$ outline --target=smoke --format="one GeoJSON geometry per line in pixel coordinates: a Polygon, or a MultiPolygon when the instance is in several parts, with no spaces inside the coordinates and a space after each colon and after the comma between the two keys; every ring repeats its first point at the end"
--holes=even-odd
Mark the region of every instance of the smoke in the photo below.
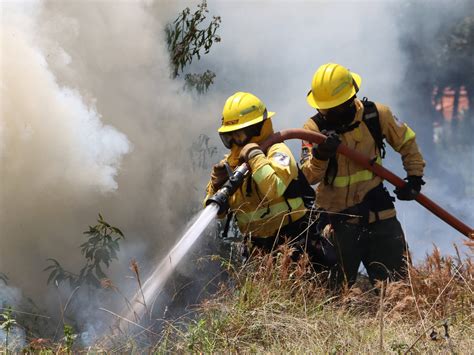
{"type": "MultiPolygon", "coordinates": [[[[430,142],[432,138],[431,97],[432,86],[427,85],[434,75],[421,60],[417,66],[407,52],[411,43],[421,46],[421,54],[432,60],[440,50],[439,38],[456,20],[473,11],[469,1],[443,2],[422,1],[418,2],[333,1],[289,2],[284,1],[232,2],[215,1],[210,3],[222,17],[222,43],[209,55],[219,75],[215,89],[231,94],[235,89],[252,91],[263,100],[269,109],[277,113],[273,119],[276,129],[299,127],[315,112],[306,104],[306,95],[310,87],[313,73],[320,65],[330,61],[342,64],[362,76],[360,96],[388,105],[396,115],[416,130],[419,145],[427,163],[424,192],[436,202],[469,225],[474,225],[473,196],[459,191],[460,176],[473,180],[473,149],[457,154],[460,164],[451,164],[449,156],[436,154],[430,142]],[[445,171],[435,168],[444,165],[445,171]]],[[[443,253],[453,253],[452,242],[462,243],[464,237],[415,202],[397,202],[397,209],[415,260],[431,250],[433,243],[441,247],[443,253]]],[[[386,167],[405,177],[399,155],[390,149],[384,162],[386,167]]],[[[288,142],[295,156],[299,156],[299,142],[288,142]]],[[[457,75],[463,71],[463,66],[458,66],[457,75]]]]}
{"type": "MultiPolygon", "coordinates": [[[[21,292],[22,291],[14,287],[7,286],[4,282],[0,280],[0,314],[6,314],[10,309],[18,307],[18,300],[22,298],[21,292]],[[9,308],[6,308],[7,304],[9,308]]],[[[9,349],[19,349],[24,346],[26,342],[25,331],[20,327],[15,324],[14,323],[9,332],[8,337],[9,349]]],[[[7,332],[2,328],[0,331],[0,344],[6,344],[7,332]]],[[[0,320],[5,321],[4,317],[0,315],[0,320]]],[[[11,314],[12,318],[16,318],[14,314],[11,314]]]]}
{"type": "MultiPolygon", "coordinates": [[[[440,122],[444,127],[444,141],[434,145],[433,138],[433,123],[438,120],[444,121],[434,110],[430,99],[434,83],[442,87],[457,82],[462,78],[466,78],[464,84],[472,83],[469,77],[468,70],[461,60],[455,61],[456,56],[452,56],[449,62],[433,72],[433,62],[446,62],[446,56],[450,54],[442,42],[447,40],[452,41],[451,31],[467,16],[474,16],[474,7],[471,1],[458,0],[453,2],[444,1],[434,2],[427,1],[407,2],[399,7],[399,16],[400,28],[399,35],[405,66],[404,74],[398,85],[400,93],[398,103],[400,117],[405,117],[417,133],[417,139],[427,163],[424,192],[437,203],[469,226],[474,225],[474,212],[472,208],[474,201],[472,186],[474,179],[474,152],[471,139],[474,127],[473,109],[465,118],[464,127],[455,127],[456,121],[451,125],[440,122]]],[[[435,244],[440,248],[442,253],[454,253],[453,242],[461,246],[461,252],[468,252],[467,248],[462,248],[463,236],[417,204],[398,202],[399,215],[416,258],[420,257],[435,244]]],[[[472,98],[473,89],[472,85],[468,89],[472,98]]]]}
{"type": "Polygon", "coordinates": [[[59,84],[47,61],[47,51],[38,46],[37,31],[40,3],[5,4],[2,20],[2,91],[1,120],[2,132],[1,209],[0,213],[1,237],[1,269],[20,283],[32,281],[41,276],[36,273],[47,257],[40,249],[53,253],[69,246],[71,234],[66,232],[68,222],[75,218],[71,201],[89,200],[96,193],[115,191],[117,187],[116,178],[123,156],[131,150],[131,144],[125,135],[113,127],[102,122],[101,116],[93,105],[87,105],[79,91],[73,88],[59,84]]]}
{"type": "Polygon", "coordinates": [[[1,40],[1,112],[0,129],[1,139],[0,270],[27,294],[37,296],[39,302],[53,299],[44,291],[47,274],[42,271],[49,257],[57,258],[67,270],[77,271],[83,261],[77,246],[84,242],[83,232],[100,211],[109,222],[120,227],[127,237],[123,266],[114,273],[123,280],[127,258],[136,256],[142,260],[149,260],[164,254],[174,242],[191,211],[202,196],[201,190],[205,173],[192,173],[190,167],[189,148],[200,132],[207,132],[216,107],[204,100],[197,101],[182,91],[182,83],[170,79],[169,61],[163,33],[164,25],[180,12],[180,4],[135,2],[31,2],[2,3],[1,40]]]}
{"type": "MultiPolygon", "coordinates": [[[[144,270],[151,270],[151,264],[167,253],[183,231],[192,209],[199,204],[208,172],[193,170],[189,149],[200,133],[211,135],[212,144],[221,145],[215,132],[225,98],[237,91],[249,91],[259,96],[276,115],[273,120],[276,129],[300,127],[313,112],[305,100],[313,74],[319,65],[329,61],[341,63],[362,76],[361,95],[388,105],[408,123],[414,126],[416,107],[402,98],[410,93],[409,89],[400,90],[399,85],[409,66],[400,41],[400,19],[392,14],[402,7],[390,2],[262,1],[257,2],[209,1],[210,13],[223,17],[219,34],[222,38],[201,61],[192,64],[189,73],[212,69],[217,75],[215,84],[207,95],[198,98],[182,90],[183,81],[170,79],[169,60],[163,33],[164,26],[175,18],[185,6],[193,7],[196,2],[140,1],[111,2],[99,1],[78,2],[33,1],[2,3],[1,34],[0,201],[0,269],[27,294],[57,307],[55,299],[44,290],[47,275],[41,271],[50,256],[60,260],[67,269],[77,270],[82,261],[77,247],[85,240],[81,233],[101,212],[109,222],[121,228],[127,237],[120,255],[121,264],[111,274],[115,281],[124,279],[127,258],[137,257],[144,270]]],[[[414,204],[398,205],[399,216],[407,231],[407,239],[418,257],[428,250],[432,241],[440,243],[447,234],[451,240],[461,240],[460,236],[414,204]]],[[[426,191],[449,210],[466,203],[465,223],[473,225],[472,200],[449,198],[451,189],[439,177],[427,176],[426,191]]],[[[427,22],[442,12],[434,9],[426,16],[414,15],[406,21],[427,22]]],[[[395,152],[389,152],[388,167],[400,170],[401,163],[395,152]]],[[[416,127],[419,136],[429,136],[431,127],[416,127]]],[[[299,155],[299,143],[290,142],[295,156],[299,155]]],[[[427,154],[427,165],[433,164],[433,157],[427,154]]]]}
{"type": "MultiPolygon", "coordinates": [[[[21,183],[17,180],[28,171],[33,174],[34,179],[29,178],[30,183],[27,189],[37,189],[37,185],[51,187],[60,184],[64,181],[74,185],[78,188],[98,188],[104,192],[116,190],[117,184],[115,180],[123,155],[130,151],[131,146],[125,135],[119,132],[114,127],[102,124],[100,115],[93,106],[87,107],[78,91],[67,87],[60,87],[50,71],[43,55],[31,45],[31,40],[21,31],[16,32],[14,37],[7,27],[2,35],[3,52],[11,54],[3,59],[3,95],[7,97],[2,108],[3,122],[5,133],[2,140],[7,148],[2,153],[7,170],[4,182],[7,186],[21,183]]],[[[24,200],[27,196],[15,196],[24,200]]],[[[13,191],[5,191],[7,195],[13,191]]]]}

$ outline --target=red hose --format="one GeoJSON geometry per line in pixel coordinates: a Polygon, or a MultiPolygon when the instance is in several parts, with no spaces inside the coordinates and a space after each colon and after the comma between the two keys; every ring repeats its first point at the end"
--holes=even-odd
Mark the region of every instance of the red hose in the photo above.
{"type": "MultiPolygon", "coordinates": [[[[337,150],[338,153],[346,156],[350,159],[384,179],[388,181],[396,187],[403,187],[406,183],[405,181],[387,169],[377,163],[372,159],[342,144],[340,144],[337,150]]],[[[325,142],[326,136],[320,133],[302,129],[288,129],[276,133],[267,138],[260,146],[265,151],[274,144],[282,142],[291,139],[299,139],[319,144],[325,142]]],[[[421,193],[416,197],[416,201],[426,208],[441,219],[470,239],[474,239],[474,230],[455,217],[421,193]]]]}

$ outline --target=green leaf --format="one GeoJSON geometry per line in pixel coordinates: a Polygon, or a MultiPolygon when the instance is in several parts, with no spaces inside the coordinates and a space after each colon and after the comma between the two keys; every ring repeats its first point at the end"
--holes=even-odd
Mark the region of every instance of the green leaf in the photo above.
{"type": "Polygon", "coordinates": [[[51,261],[57,265],[58,266],[60,266],[60,264],[57,260],[52,258],[49,258],[45,260],[50,261],[51,261]]]}
{"type": "Polygon", "coordinates": [[[112,246],[109,250],[111,258],[112,259],[118,259],[117,254],[113,247],[112,246]]]}
{"type": "Polygon", "coordinates": [[[98,278],[100,279],[107,278],[107,276],[102,270],[100,266],[100,265],[97,264],[95,268],[95,272],[98,278]]]}
{"type": "Polygon", "coordinates": [[[49,276],[47,280],[47,284],[49,284],[54,280],[56,275],[58,272],[58,270],[56,269],[52,271],[49,276]]]}
{"type": "Polygon", "coordinates": [[[118,234],[122,237],[124,238],[124,235],[120,229],[116,227],[112,227],[113,231],[118,234]]]}

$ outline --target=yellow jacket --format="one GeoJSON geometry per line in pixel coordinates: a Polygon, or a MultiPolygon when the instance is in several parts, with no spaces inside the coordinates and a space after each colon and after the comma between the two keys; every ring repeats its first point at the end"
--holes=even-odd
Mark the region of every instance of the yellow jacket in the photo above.
{"type": "MultiPolygon", "coordinates": [[[[286,189],[292,181],[296,179],[298,175],[297,163],[290,150],[285,144],[279,143],[270,147],[265,155],[261,154],[254,157],[248,161],[251,174],[229,200],[230,210],[234,212],[241,233],[255,237],[263,238],[277,235],[280,229],[292,221],[298,220],[305,215],[306,211],[302,197],[285,199],[284,194],[286,189]]],[[[234,169],[238,164],[238,156],[240,152],[240,148],[234,146],[229,155],[225,156],[224,160],[234,169]]],[[[271,121],[267,119],[263,127],[261,136],[252,138],[252,142],[260,142],[272,133],[271,121]]],[[[209,181],[206,199],[215,193],[209,181]]]]}
{"type": "MultiPolygon", "coordinates": [[[[329,185],[324,182],[324,178],[328,165],[328,161],[319,160],[305,153],[302,157],[302,170],[311,185],[319,183],[316,189],[316,206],[332,212],[339,212],[362,202],[366,194],[381,183],[382,179],[371,172],[358,165],[353,161],[342,155],[336,154],[338,167],[337,174],[333,184],[329,185]]],[[[376,103],[382,133],[389,144],[401,155],[404,168],[409,175],[423,176],[425,163],[415,140],[415,133],[408,125],[399,121],[391,112],[387,106],[376,103]]],[[[371,133],[365,124],[361,123],[358,127],[353,130],[340,135],[342,143],[355,150],[367,156],[377,158],[377,162],[381,165],[381,157],[371,133]]],[[[362,102],[356,98],[357,111],[354,121],[362,121],[364,109],[362,102]]],[[[396,215],[394,208],[379,212],[379,219],[385,219],[390,218],[396,215]]],[[[304,128],[314,131],[320,132],[314,120],[310,119],[305,123],[304,128]]],[[[371,212],[369,218],[370,222],[376,221],[375,214],[371,212]]],[[[303,142],[303,146],[307,146],[308,142],[303,142]]]]}

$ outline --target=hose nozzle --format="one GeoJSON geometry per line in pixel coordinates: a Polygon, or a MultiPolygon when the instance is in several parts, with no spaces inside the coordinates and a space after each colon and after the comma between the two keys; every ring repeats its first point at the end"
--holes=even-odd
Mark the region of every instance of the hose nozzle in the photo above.
{"type": "Polygon", "coordinates": [[[229,207],[229,198],[242,184],[244,179],[248,173],[249,169],[246,163],[244,163],[236,168],[229,177],[229,178],[219,190],[212,196],[206,200],[206,206],[212,203],[218,204],[219,208],[218,214],[221,214],[227,211],[229,207]]]}

